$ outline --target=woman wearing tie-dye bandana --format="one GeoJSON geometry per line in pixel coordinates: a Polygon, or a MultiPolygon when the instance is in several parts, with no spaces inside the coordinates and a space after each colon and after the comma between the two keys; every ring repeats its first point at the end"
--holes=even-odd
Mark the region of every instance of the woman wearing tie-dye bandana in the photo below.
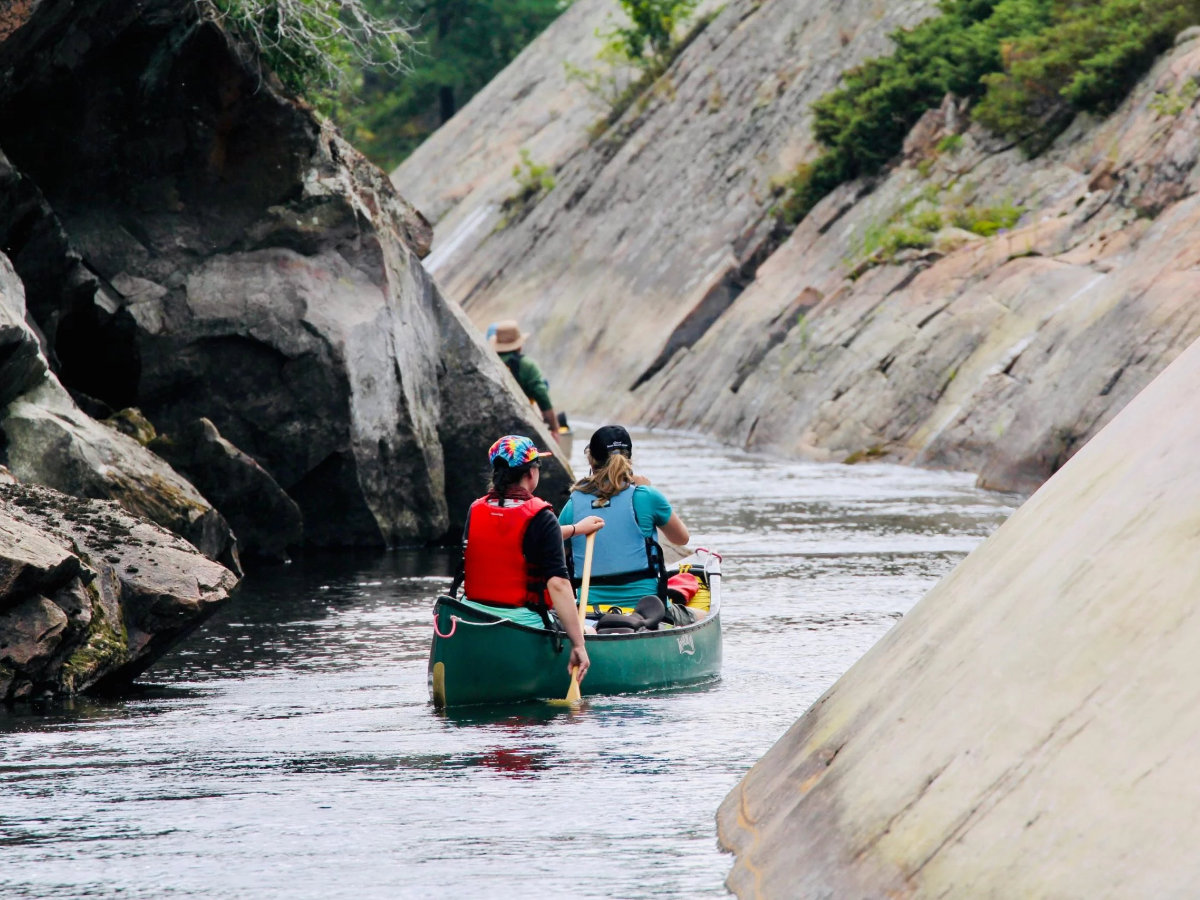
{"type": "Polygon", "coordinates": [[[563,552],[563,539],[571,534],[589,534],[603,527],[603,520],[595,516],[571,526],[560,526],[549,503],[533,495],[540,478],[540,460],[553,454],[539,450],[530,438],[518,435],[507,435],[494,442],[488,454],[492,467],[492,485],[490,491],[471,505],[464,534],[464,573],[466,598],[489,611],[538,628],[552,608],[572,644],[568,668],[580,667],[580,680],[590,666],[563,552]]]}

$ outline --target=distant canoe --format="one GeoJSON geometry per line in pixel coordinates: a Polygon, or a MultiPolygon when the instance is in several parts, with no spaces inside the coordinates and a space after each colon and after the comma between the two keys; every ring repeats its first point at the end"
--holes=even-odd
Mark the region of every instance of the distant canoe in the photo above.
{"type": "MultiPolygon", "coordinates": [[[[435,627],[428,668],[431,699],[437,707],[565,698],[569,685],[567,662],[570,644],[560,632],[525,626],[483,611],[443,595],[434,604],[435,627]]],[[[722,660],[720,609],[720,556],[702,549],[681,561],[708,586],[711,597],[709,615],[692,625],[620,634],[588,634],[585,639],[591,666],[581,687],[583,696],[618,694],[689,685],[718,678],[722,660]]]]}
{"type": "Polygon", "coordinates": [[[559,448],[556,454],[569,463],[573,454],[573,432],[569,429],[560,428],[557,433],[559,448]]]}
{"type": "Polygon", "coordinates": [[[556,431],[559,447],[558,453],[561,458],[569,462],[573,453],[573,431],[567,420],[566,414],[561,412],[557,414],[558,426],[556,431]]]}

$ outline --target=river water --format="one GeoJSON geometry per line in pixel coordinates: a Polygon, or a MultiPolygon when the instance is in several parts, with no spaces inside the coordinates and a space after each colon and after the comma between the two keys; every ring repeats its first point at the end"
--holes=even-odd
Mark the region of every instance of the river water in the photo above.
{"type": "Polygon", "coordinates": [[[0,897],[241,898],[721,898],[731,860],[716,847],[714,810],[741,776],[819,695],[1012,510],[1013,498],[975,490],[971,476],[880,466],[819,465],[738,453],[691,436],[634,432],[636,467],[666,493],[691,529],[694,543],[723,553],[724,672],[721,681],[695,689],[592,700],[579,712],[538,704],[442,715],[427,702],[426,658],[431,631],[431,597],[446,586],[453,561],[446,551],[407,551],[302,561],[250,576],[235,601],[145,675],[140,693],[119,701],[82,700],[48,713],[0,711],[0,897]]]}

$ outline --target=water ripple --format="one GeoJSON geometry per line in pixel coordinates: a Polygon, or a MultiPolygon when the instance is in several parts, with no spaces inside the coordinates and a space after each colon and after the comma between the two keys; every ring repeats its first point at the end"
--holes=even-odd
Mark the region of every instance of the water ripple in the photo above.
{"type": "Polygon", "coordinates": [[[115,703],[82,699],[49,714],[0,713],[0,896],[18,898],[312,898],[623,897],[722,897],[729,860],[716,850],[713,815],[724,795],[804,709],[1012,510],[1013,499],[975,490],[969,477],[885,466],[855,467],[804,464],[733,452],[689,435],[635,433],[637,465],[670,497],[700,545],[725,554],[725,668],[721,680],[691,689],[594,699],[578,712],[540,704],[438,713],[426,701],[431,596],[448,586],[455,561],[447,551],[325,556],[254,574],[231,604],[147,674],[142,692],[115,703]]]}

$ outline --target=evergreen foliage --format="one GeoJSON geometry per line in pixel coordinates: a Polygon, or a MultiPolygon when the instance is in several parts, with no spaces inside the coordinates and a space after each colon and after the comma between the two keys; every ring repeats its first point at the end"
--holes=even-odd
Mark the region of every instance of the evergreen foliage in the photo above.
{"type": "Polygon", "coordinates": [[[555,178],[546,165],[535,162],[527,148],[521,148],[519,152],[520,162],[513,167],[512,174],[520,192],[525,198],[533,197],[551,191],[555,185],[555,178]]]}
{"type": "Polygon", "coordinates": [[[502,203],[502,216],[495,229],[499,231],[524,218],[541,199],[555,187],[556,181],[553,173],[547,165],[536,162],[527,148],[521,148],[519,152],[520,162],[514,165],[511,173],[518,189],[502,203]]]}
{"type": "Polygon", "coordinates": [[[1031,152],[1040,152],[1079,110],[1111,111],[1182,28],[1200,21],[1200,0],[941,0],[941,15],[891,35],[896,51],[890,56],[872,59],[845,73],[842,85],[813,104],[815,136],[826,149],[820,157],[796,170],[781,208],[785,220],[794,225],[827,193],[845,181],[879,171],[900,149],[907,133],[926,110],[937,107],[947,93],[978,100],[974,115],[986,127],[1021,140],[1031,152]]]}
{"type": "Polygon", "coordinates": [[[977,119],[992,130],[1024,139],[1031,150],[1038,151],[1065,127],[1077,111],[1111,112],[1118,106],[1134,83],[1171,44],[1178,31],[1200,21],[1200,3],[1195,0],[1105,0],[1091,3],[1062,1],[1055,4],[1053,20],[1046,29],[1023,37],[1004,48],[1004,70],[983,77],[987,92],[975,113],[977,119]]]}
{"type": "MultiPolygon", "coordinates": [[[[567,80],[578,82],[604,106],[605,114],[589,130],[589,137],[594,140],[607,132],[634,103],[648,103],[650,89],[662,84],[661,77],[689,44],[721,11],[715,10],[698,20],[692,21],[683,35],[676,35],[691,19],[699,0],[618,0],[629,19],[628,26],[614,26],[606,30],[597,29],[596,35],[604,41],[596,57],[599,68],[583,68],[564,61],[567,80]]],[[[665,86],[668,92],[672,89],[668,82],[665,86]]]]}
{"type": "Polygon", "coordinates": [[[569,0],[362,0],[378,18],[394,21],[404,18],[414,23],[415,46],[408,71],[402,73],[374,67],[362,67],[357,97],[344,103],[334,117],[350,140],[383,168],[393,168],[495,76],[568,5],[569,0]]]}
{"type": "Polygon", "coordinates": [[[1005,43],[1042,28],[1049,22],[1051,0],[942,0],[941,15],[890,35],[896,47],[894,55],[872,59],[845,74],[842,86],[813,103],[815,137],[828,149],[814,162],[798,173],[784,207],[785,218],[794,223],[802,219],[818,200],[843,181],[876,172],[898,152],[907,133],[926,110],[937,106],[948,92],[964,97],[977,97],[984,91],[983,76],[1002,68],[1001,47],[1005,43]]]}

